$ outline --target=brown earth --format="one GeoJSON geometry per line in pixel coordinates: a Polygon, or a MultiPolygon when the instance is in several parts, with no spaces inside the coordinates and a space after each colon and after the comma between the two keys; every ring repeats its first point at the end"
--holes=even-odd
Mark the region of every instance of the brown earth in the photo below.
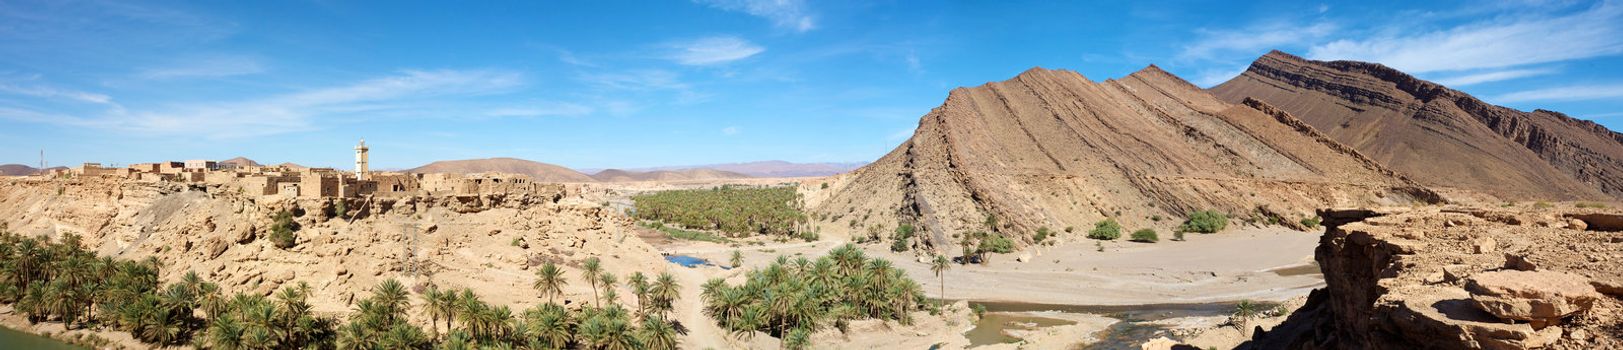
{"type": "Polygon", "coordinates": [[[660,170],[639,172],[616,169],[607,169],[590,175],[594,180],[602,182],[625,182],[648,181],[682,181],[731,179],[750,178],[751,176],[740,173],[708,169],[660,170]]]}
{"type": "Polygon", "coordinates": [[[38,169],[26,165],[16,164],[0,164],[0,176],[23,176],[37,174],[38,169]]]}
{"type": "Polygon", "coordinates": [[[261,164],[251,159],[244,157],[239,156],[231,159],[220,161],[219,164],[223,166],[244,167],[254,167],[261,166],[261,164]]]}
{"type": "Polygon", "coordinates": [[[1526,112],[1488,104],[1469,95],[1378,64],[1349,61],[1312,61],[1276,51],[1257,59],[1244,74],[1209,90],[1220,98],[1234,103],[1253,97],[1291,113],[1331,137],[1428,186],[1464,188],[1518,200],[1611,200],[1623,197],[1623,135],[1595,123],[1544,110],[1526,112]]]}
{"type": "Polygon", "coordinates": [[[1306,304],[1280,325],[1266,332],[1259,331],[1244,348],[1271,349],[1377,349],[1394,348],[1457,349],[1598,349],[1623,347],[1623,300],[1623,267],[1615,263],[1623,259],[1623,213],[1616,209],[1566,207],[1516,207],[1487,209],[1456,207],[1366,210],[1329,210],[1321,212],[1328,227],[1315,254],[1326,276],[1326,287],[1312,292],[1306,304]]]}
{"type": "Polygon", "coordinates": [[[494,172],[495,173],[510,173],[526,175],[539,182],[557,182],[570,183],[591,182],[595,181],[592,177],[568,168],[551,164],[513,158],[490,158],[462,160],[438,161],[422,166],[403,171],[409,173],[457,173],[461,174],[494,172]]]}
{"type": "Polygon", "coordinates": [[[1040,227],[1089,229],[1100,220],[1113,217],[1125,226],[1169,228],[1192,210],[1215,209],[1241,218],[1268,219],[1290,226],[1324,205],[1403,205],[1441,200],[1437,194],[1399,176],[1368,159],[1312,130],[1294,117],[1254,101],[1243,105],[1223,102],[1204,91],[1152,65],[1125,78],[1095,83],[1074,72],[1034,68],[1008,81],[952,90],[944,104],[922,117],[914,136],[878,161],[851,173],[802,184],[818,229],[829,233],[888,232],[901,222],[921,228],[927,240],[938,247],[944,242],[956,243],[956,234],[990,229],[1022,240],[1040,227]],[[996,218],[995,227],[986,226],[988,215],[996,218]]]}

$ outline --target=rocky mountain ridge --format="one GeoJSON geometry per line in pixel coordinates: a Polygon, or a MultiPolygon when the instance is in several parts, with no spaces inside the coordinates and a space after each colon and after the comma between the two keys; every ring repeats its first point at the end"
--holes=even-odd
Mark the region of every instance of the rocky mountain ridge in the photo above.
{"type": "Polygon", "coordinates": [[[1421,79],[1380,64],[1350,61],[1311,61],[1275,50],[1255,61],[1245,73],[1210,90],[1221,99],[1237,103],[1248,98],[1261,100],[1298,116],[1331,137],[1426,185],[1474,190],[1508,199],[1571,200],[1611,200],[1623,197],[1623,135],[1595,123],[1544,110],[1525,112],[1486,103],[1465,93],[1421,79]]]}

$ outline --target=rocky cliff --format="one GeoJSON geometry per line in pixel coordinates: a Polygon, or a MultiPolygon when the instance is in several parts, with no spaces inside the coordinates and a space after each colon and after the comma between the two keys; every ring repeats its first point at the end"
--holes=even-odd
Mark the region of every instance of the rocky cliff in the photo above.
{"type": "Polygon", "coordinates": [[[1623,198],[1623,135],[1595,123],[1544,110],[1525,112],[1486,103],[1469,95],[1378,64],[1349,61],[1313,61],[1275,51],[1256,60],[1242,75],[1209,90],[1220,98],[1235,103],[1251,97],[1290,112],[1335,139],[1428,186],[1459,188],[1487,193],[1507,199],[1545,199],[1566,200],[1623,198]]]}
{"type": "Polygon", "coordinates": [[[1594,349],[1623,347],[1623,303],[1623,267],[1613,263],[1623,258],[1623,214],[1616,209],[1574,208],[1483,208],[1429,207],[1416,209],[1362,210],[1328,210],[1320,212],[1328,228],[1315,252],[1326,279],[1326,287],[1312,292],[1307,303],[1281,325],[1265,332],[1259,328],[1253,340],[1241,349],[1594,349]]]}
{"type": "Polygon", "coordinates": [[[1055,231],[1068,227],[1087,229],[1109,217],[1133,227],[1170,227],[1190,210],[1215,209],[1240,217],[1294,224],[1320,205],[1404,204],[1437,200],[1436,195],[1307,127],[1293,115],[1258,102],[1229,104],[1152,65],[1123,79],[1094,82],[1074,72],[1036,68],[1009,80],[951,91],[944,104],[923,116],[913,136],[883,158],[852,173],[831,180],[836,192],[813,203],[813,215],[826,228],[886,233],[902,222],[922,228],[931,243],[954,242],[954,235],[976,231],[995,231],[1020,240],[1043,226],[1055,231]]]}

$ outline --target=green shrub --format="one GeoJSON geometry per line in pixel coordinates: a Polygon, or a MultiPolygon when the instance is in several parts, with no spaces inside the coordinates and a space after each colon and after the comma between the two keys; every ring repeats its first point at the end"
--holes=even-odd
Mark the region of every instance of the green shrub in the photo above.
{"type": "Polygon", "coordinates": [[[1095,228],[1089,231],[1087,237],[1091,239],[1104,240],[1114,240],[1120,237],[1122,228],[1114,219],[1107,219],[1096,224],[1095,228]]]}
{"type": "Polygon", "coordinates": [[[808,231],[800,233],[800,237],[803,241],[808,242],[812,242],[817,241],[820,237],[819,233],[815,231],[808,231]]]}
{"type": "Polygon", "coordinates": [[[1189,214],[1189,219],[1180,226],[1179,230],[1186,232],[1209,233],[1216,233],[1226,228],[1228,221],[1227,216],[1220,212],[1210,210],[1194,211],[1189,214]]]}
{"type": "Polygon", "coordinates": [[[1322,221],[1317,217],[1309,217],[1307,218],[1303,218],[1300,222],[1303,226],[1310,229],[1314,229],[1318,228],[1322,221]]]}
{"type": "Polygon", "coordinates": [[[1177,241],[1185,241],[1184,231],[1180,230],[1174,230],[1173,233],[1174,233],[1174,237],[1173,239],[1177,241]]]}
{"type": "Polygon", "coordinates": [[[1009,253],[1013,251],[1013,242],[1009,239],[1001,235],[995,234],[984,234],[984,238],[980,242],[979,250],[984,252],[1003,253],[1009,253]]]}
{"type": "Polygon", "coordinates": [[[1040,227],[1036,232],[1034,236],[1034,243],[1040,243],[1047,239],[1051,234],[1047,227],[1040,227]]]}
{"type": "Polygon", "coordinates": [[[827,183],[822,183],[821,182],[820,189],[827,189],[829,188],[829,184],[827,183]]]}
{"type": "Polygon", "coordinates": [[[1585,202],[1575,203],[1575,207],[1580,208],[1605,208],[1609,207],[1606,204],[1598,203],[1585,202]]]}
{"type": "Polygon", "coordinates": [[[294,233],[298,228],[298,224],[292,221],[292,213],[284,210],[279,212],[275,215],[273,224],[271,228],[270,238],[277,247],[284,249],[293,247],[296,243],[296,237],[294,233]]]}
{"type": "Polygon", "coordinates": [[[1533,204],[1533,207],[1537,209],[1545,209],[1552,208],[1555,206],[1554,205],[1548,202],[1540,201],[1533,204]]]}
{"type": "Polygon", "coordinates": [[[1158,235],[1154,229],[1147,228],[1134,231],[1131,235],[1131,240],[1139,242],[1153,243],[1158,242],[1158,235]]]}

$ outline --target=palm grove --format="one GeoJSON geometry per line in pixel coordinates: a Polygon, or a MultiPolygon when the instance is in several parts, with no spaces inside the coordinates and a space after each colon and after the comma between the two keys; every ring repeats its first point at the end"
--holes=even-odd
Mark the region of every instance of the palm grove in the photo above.
{"type": "Polygon", "coordinates": [[[680,285],[667,272],[652,278],[636,272],[627,278],[625,287],[636,296],[634,308],[616,303],[619,287],[614,276],[601,270],[595,257],[586,261],[595,301],[567,308],[556,302],[567,282],[558,266],[547,264],[538,269],[536,287],[546,299],[540,304],[516,314],[507,306],[490,305],[471,290],[428,286],[414,309],[408,288],[393,278],[373,286],[370,296],[356,302],[344,321],[315,314],[307,301],[312,289],[303,283],[281,289],[270,297],[240,293],[226,294],[219,286],[188,272],[177,283],[159,283],[161,264],[154,258],[137,261],[98,257],[82,248],[80,236],[66,233],[58,242],[10,233],[0,224],[0,302],[9,303],[31,322],[61,322],[69,329],[104,329],[128,332],[139,341],[154,345],[185,345],[213,349],[669,349],[678,348],[678,326],[668,319],[680,285]],[[414,312],[430,321],[427,327],[409,322],[414,312]]]}

